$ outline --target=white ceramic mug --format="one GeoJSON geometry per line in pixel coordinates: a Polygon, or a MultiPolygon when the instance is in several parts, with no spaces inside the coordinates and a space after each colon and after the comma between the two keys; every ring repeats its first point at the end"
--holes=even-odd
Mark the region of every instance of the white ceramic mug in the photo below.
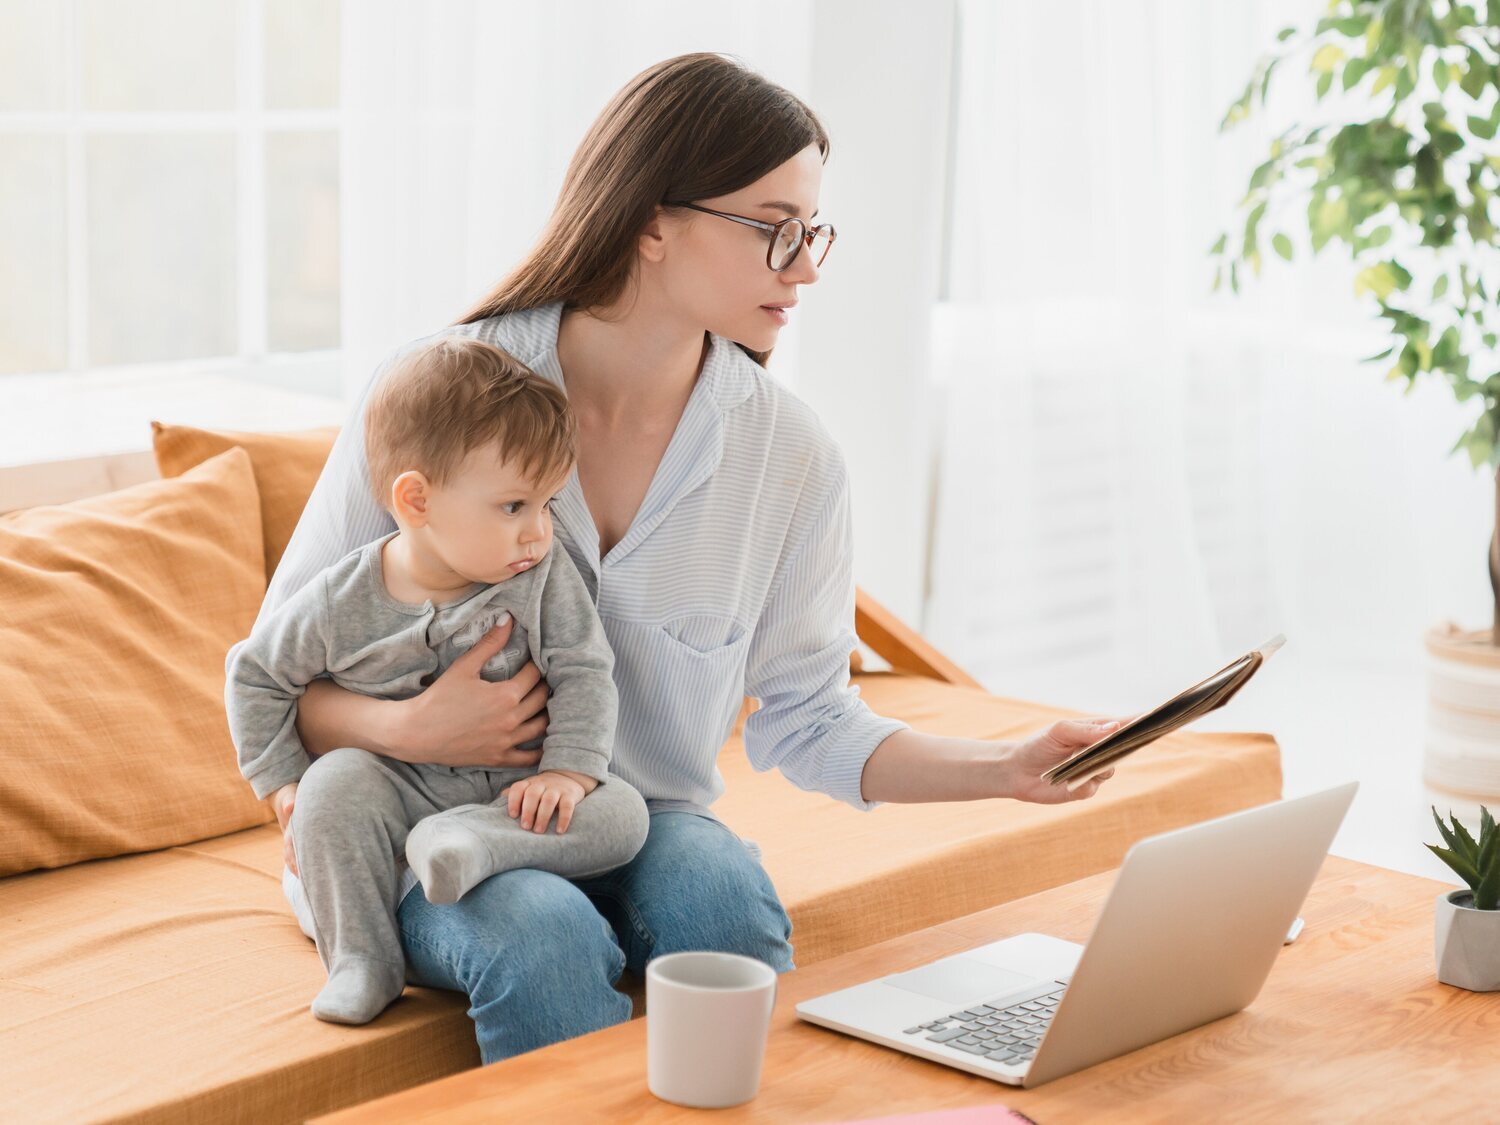
{"type": "Polygon", "coordinates": [[[770,1019],[777,991],[777,974],[763,962],[742,955],[714,952],[683,952],[652,959],[646,967],[648,1086],[653,1095],[666,1101],[695,1108],[723,1108],[752,1100],[759,1088],[770,1019]]]}

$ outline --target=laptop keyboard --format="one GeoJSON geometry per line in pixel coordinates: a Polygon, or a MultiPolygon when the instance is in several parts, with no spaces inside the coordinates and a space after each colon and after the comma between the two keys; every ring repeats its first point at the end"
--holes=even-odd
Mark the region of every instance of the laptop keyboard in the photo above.
{"type": "Polygon", "coordinates": [[[924,1036],[926,1041],[945,1044],[964,1052],[1005,1064],[1025,1064],[1031,1060],[1065,991],[1065,986],[1054,982],[1033,994],[1014,1001],[1009,995],[1000,1002],[1011,1001],[1005,1006],[983,1004],[955,1012],[947,1017],[906,1029],[903,1034],[910,1036],[924,1036]]]}

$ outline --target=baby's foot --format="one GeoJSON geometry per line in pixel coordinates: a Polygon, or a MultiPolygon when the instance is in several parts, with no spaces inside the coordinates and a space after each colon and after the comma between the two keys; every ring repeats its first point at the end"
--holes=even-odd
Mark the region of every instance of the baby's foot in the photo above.
{"type": "Polygon", "coordinates": [[[429,902],[435,904],[449,904],[457,902],[473,887],[496,872],[489,848],[484,841],[452,814],[454,809],[447,814],[436,814],[419,821],[408,835],[405,848],[407,860],[420,882],[429,902]]]}
{"type": "Polygon", "coordinates": [[[404,982],[404,968],[382,962],[350,957],[336,964],[330,973],[328,981],[312,1002],[311,1009],[315,1016],[324,1021],[341,1024],[360,1025],[370,1022],[402,993],[404,982]]]}

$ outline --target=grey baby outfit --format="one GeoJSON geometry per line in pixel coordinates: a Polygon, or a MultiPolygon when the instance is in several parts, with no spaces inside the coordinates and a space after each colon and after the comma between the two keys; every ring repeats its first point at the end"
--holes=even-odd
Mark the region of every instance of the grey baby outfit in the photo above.
{"type": "Polygon", "coordinates": [[[396,917],[398,856],[406,855],[431,901],[453,902],[488,875],[518,868],[536,868],[574,879],[600,874],[629,862],[645,842],[649,819],[642,796],[609,769],[617,706],[612,654],[592,600],[567,552],[553,549],[529,570],[441,605],[402,603],[391,596],[384,583],[380,554],[394,532],[345,556],[306,584],[234,650],[227,669],[226,704],[241,771],[262,799],[290,782],[299,782],[290,828],[319,953],[330,979],[312,1008],[320,1017],[338,1022],[367,1023],[400,993],[406,976],[396,917]],[[516,620],[509,642],[480,671],[485,681],[508,680],[530,659],[537,664],[551,691],[541,759],[537,767],[491,769],[405,763],[358,748],[341,748],[312,760],[296,735],[296,704],[312,679],[325,676],[346,689],[387,700],[416,697],[508,612],[516,620]],[[534,833],[507,814],[501,790],[541,770],[569,770],[601,782],[577,806],[567,833],[534,833]]]}

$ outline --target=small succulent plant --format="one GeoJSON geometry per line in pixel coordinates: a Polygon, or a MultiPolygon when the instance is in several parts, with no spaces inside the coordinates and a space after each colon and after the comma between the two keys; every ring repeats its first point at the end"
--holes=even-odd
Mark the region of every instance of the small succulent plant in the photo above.
{"type": "Polygon", "coordinates": [[[1440,833],[1448,846],[1444,848],[1429,844],[1425,846],[1456,872],[1470,887],[1473,893],[1473,908],[1481,910],[1500,910],[1500,836],[1494,819],[1485,806],[1480,807],[1480,834],[1477,842],[1450,810],[1451,829],[1447,827],[1433,806],[1432,812],[1440,833]]]}

